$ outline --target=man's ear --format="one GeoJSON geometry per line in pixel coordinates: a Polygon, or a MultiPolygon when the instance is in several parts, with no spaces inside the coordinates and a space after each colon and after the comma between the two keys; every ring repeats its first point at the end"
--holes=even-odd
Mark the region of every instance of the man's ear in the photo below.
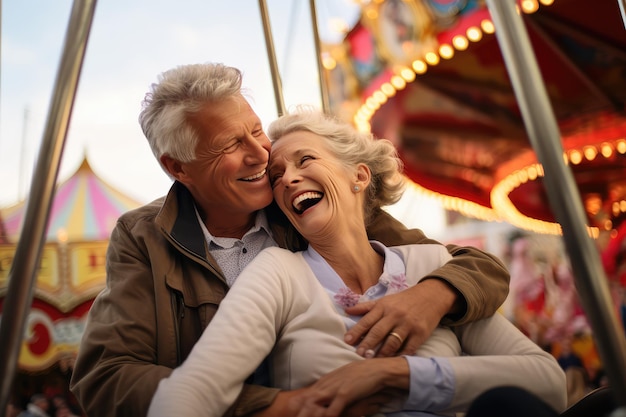
{"type": "Polygon", "coordinates": [[[170,175],[175,179],[184,184],[186,179],[187,175],[181,163],[177,160],[172,158],[169,155],[165,154],[160,157],[160,161],[163,166],[170,175]]]}
{"type": "Polygon", "coordinates": [[[367,188],[371,181],[371,177],[372,177],[370,168],[364,163],[359,163],[356,168],[356,180],[358,184],[363,189],[367,188]]]}

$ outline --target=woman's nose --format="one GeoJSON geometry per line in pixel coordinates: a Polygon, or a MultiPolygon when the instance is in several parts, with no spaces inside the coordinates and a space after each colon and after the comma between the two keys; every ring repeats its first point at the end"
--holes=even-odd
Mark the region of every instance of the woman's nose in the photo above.
{"type": "Polygon", "coordinates": [[[298,168],[292,167],[287,167],[284,172],[282,177],[282,181],[285,186],[288,187],[291,185],[296,184],[300,182],[301,178],[297,169],[298,168]]]}

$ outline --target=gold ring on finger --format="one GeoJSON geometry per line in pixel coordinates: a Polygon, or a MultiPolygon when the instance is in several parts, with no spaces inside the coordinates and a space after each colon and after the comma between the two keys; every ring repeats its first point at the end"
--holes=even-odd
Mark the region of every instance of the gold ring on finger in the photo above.
{"type": "Polygon", "coordinates": [[[389,335],[390,336],[394,337],[401,343],[399,344],[403,344],[404,340],[398,333],[394,332],[390,332],[389,335]]]}

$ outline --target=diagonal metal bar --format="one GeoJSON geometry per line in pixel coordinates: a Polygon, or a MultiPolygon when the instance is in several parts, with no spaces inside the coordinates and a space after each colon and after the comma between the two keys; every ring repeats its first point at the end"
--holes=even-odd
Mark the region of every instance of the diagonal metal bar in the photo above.
{"type": "Polygon", "coordinates": [[[322,109],[324,113],[330,114],[331,110],[330,108],[329,91],[325,75],[324,77],[325,72],[322,61],[322,56],[321,43],[318,26],[317,12],[316,9],[315,0],[309,0],[310,8],[310,12],[312,23],[312,27],[316,56],[316,61],[318,69],[319,82],[322,105],[322,109]]]}
{"type": "Polygon", "coordinates": [[[626,406],[626,340],[611,307],[612,303],[605,274],[600,261],[598,251],[588,233],[586,226],[586,220],[579,192],[571,172],[564,162],[559,130],[522,18],[517,12],[515,0],[486,0],[496,29],[496,34],[533,148],[544,168],[544,182],[552,211],[562,227],[564,240],[574,272],[576,286],[580,295],[582,304],[592,326],[600,355],[617,403],[622,408],[626,406]]]}
{"type": "Polygon", "coordinates": [[[264,30],[265,41],[267,52],[273,83],[276,104],[277,106],[277,112],[279,117],[285,114],[286,110],[284,102],[281,77],[279,72],[271,29],[271,25],[267,5],[265,0],[259,0],[259,7],[264,30]]]}
{"type": "Polygon", "coordinates": [[[96,0],[75,0],[71,12],[47,120],[31,186],[31,192],[27,203],[22,232],[18,243],[9,275],[9,284],[0,325],[0,373],[2,380],[0,394],[0,410],[6,410],[15,374],[19,352],[33,295],[33,288],[35,283],[45,237],[55,187],[74,100],[96,4],[96,0]]]}
{"type": "MultiPolygon", "coordinates": [[[[0,63],[2,62],[2,15],[3,5],[2,0],[0,0],[0,63]]],[[[0,65],[0,94],[2,90],[2,85],[1,81],[2,77],[2,66],[0,65]]],[[[1,106],[0,109],[1,111],[1,106]]]]}

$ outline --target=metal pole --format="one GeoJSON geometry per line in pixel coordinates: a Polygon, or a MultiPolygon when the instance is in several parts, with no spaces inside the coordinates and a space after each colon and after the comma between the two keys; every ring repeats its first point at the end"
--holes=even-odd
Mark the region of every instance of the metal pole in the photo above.
{"type": "Polygon", "coordinates": [[[618,2],[619,7],[622,19],[625,28],[626,30],[626,0],[617,0],[618,2]]]}
{"type": "Polygon", "coordinates": [[[325,70],[323,66],[322,59],[321,43],[319,34],[315,0],[310,0],[310,11],[312,23],[312,27],[314,38],[319,78],[320,93],[321,95],[323,113],[331,113],[330,104],[328,91],[328,87],[324,73],[325,70]]]}
{"type": "Polygon", "coordinates": [[[269,16],[265,0],[259,0],[260,11],[262,20],[267,51],[273,83],[278,116],[283,116],[286,112],[282,90],[282,84],[278,68],[274,46],[269,16]]]}
{"type": "MultiPolygon", "coordinates": [[[[1,67],[2,59],[2,47],[1,49],[2,41],[2,0],[0,0],[0,81],[2,78],[1,76],[2,72],[1,67]]],[[[2,89],[1,81],[0,82],[0,94],[2,89]]],[[[0,115],[2,114],[1,109],[1,105],[0,108],[0,115]]],[[[0,118],[0,122],[1,124],[1,120],[0,118]]],[[[0,96],[1,98],[1,93],[0,96]]]]}
{"type": "Polygon", "coordinates": [[[20,157],[19,166],[18,189],[18,198],[21,199],[23,195],[29,193],[24,188],[24,182],[25,176],[24,171],[26,155],[27,141],[27,131],[29,119],[29,108],[25,106],[23,116],[23,122],[22,137],[20,157]]]}
{"type": "Polygon", "coordinates": [[[0,393],[0,409],[3,413],[7,406],[17,365],[18,356],[33,295],[33,290],[44,241],[64,144],[80,73],[95,9],[96,0],[75,0],[72,8],[64,45],[42,142],[27,204],[23,227],[9,275],[9,284],[0,325],[0,373],[2,379],[2,387],[0,393]]]}
{"type": "Polygon", "coordinates": [[[517,13],[515,0],[486,0],[494,22],[496,34],[533,148],[544,168],[544,182],[552,211],[562,227],[564,240],[574,272],[576,285],[585,311],[592,326],[600,355],[617,403],[622,407],[626,406],[626,340],[614,314],[606,276],[601,264],[598,251],[588,233],[581,198],[572,174],[564,162],[559,129],[521,16],[517,13]]]}

